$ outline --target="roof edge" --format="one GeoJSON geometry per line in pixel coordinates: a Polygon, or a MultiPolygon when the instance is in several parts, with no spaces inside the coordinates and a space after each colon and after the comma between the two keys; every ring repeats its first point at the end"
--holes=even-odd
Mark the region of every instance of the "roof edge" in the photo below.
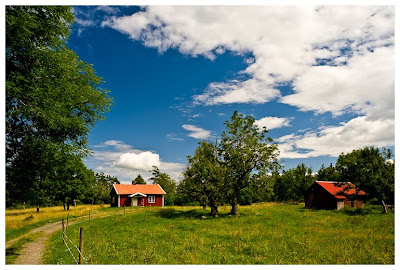
{"type": "Polygon", "coordinates": [[[157,184],[161,189],[164,193],[166,195],[167,194],[163,188],[158,184],[157,184]]]}
{"type": "Polygon", "coordinates": [[[119,195],[119,194],[115,186],[115,182],[113,185],[113,189],[114,189],[117,195],[119,195]]]}

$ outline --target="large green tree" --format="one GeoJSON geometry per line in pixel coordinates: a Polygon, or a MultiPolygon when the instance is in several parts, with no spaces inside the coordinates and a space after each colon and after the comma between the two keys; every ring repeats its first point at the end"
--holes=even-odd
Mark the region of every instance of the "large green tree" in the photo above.
{"type": "MultiPolygon", "coordinates": [[[[30,196],[37,197],[31,200],[40,203],[40,194],[45,191],[46,181],[50,181],[56,167],[64,165],[56,162],[61,159],[51,159],[55,152],[64,154],[68,157],[74,156],[83,157],[89,154],[89,150],[87,146],[87,137],[91,127],[99,120],[103,119],[103,113],[109,110],[111,100],[106,91],[99,86],[104,82],[95,73],[92,66],[80,60],[76,54],[68,48],[66,42],[70,32],[70,27],[74,20],[70,7],[54,6],[6,6],[6,149],[7,189],[12,188],[19,189],[10,193],[15,201],[22,200],[30,196]]],[[[64,179],[51,179],[60,181],[64,179]]]]}
{"type": "Polygon", "coordinates": [[[217,145],[202,140],[197,148],[193,156],[188,156],[188,164],[187,168],[184,172],[184,178],[183,180],[186,184],[188,193],[189,191],[192,196],[199,198],[199,200],[208,202],[211,209],[211,215],[214,217],[218,215],[218,205],[225,194],[224,190],[225,182],[225,168],[219,158],[218,153],[217,145]]]}
{"type": "Polygon", "coordinates": [[[339,174],[342,181],[349,181],[356,185],[357,189],[365,191],[367,194],[367,199],[373,202],[379,203],[383,202],[393,204],[394,202],[394,163],[390,149],[383,149],[381,152],[379,148],[373,147],[365,147],[361,149],[354,150],[350,153],[340,155],[335,166],[339,174]]]}
{"type": "Polygon", "coordinates": [[[267,130],[264,126],[263,130],[254,125],[255,119],[251,116],[245,116],[235,111],[230,120],[225,122],[227,130],[222,133],[222,137],[220,151],[222,157],[226,168],[226,174],[228,186],[231,191],[231,214],[235,216],[238,212],[238,199],[241,190],[249,186],[250,179],[253,174],[259,173],[262,175],[269,170],[273,170],[278,166],[277,157],[279,153],[277,145],[272,143],[273,140],[269,137],[266,137],[267,130]]]}

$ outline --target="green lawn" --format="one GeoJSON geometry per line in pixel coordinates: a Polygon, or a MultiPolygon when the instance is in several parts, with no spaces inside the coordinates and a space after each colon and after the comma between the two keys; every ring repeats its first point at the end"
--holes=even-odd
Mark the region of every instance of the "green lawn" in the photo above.
{"type": "MultiPolygon", "coordinates": [[[[67,234],[77,246],[79,242],[79,227],[84,226],[84,255],[87,264],[394,264],[394,216],[392,212],[386,215],[380,213],[380,208],[369,207],[359,211],[335,211],[321,210],[317,211],[305,209],[303,204],[295,205],[278,205],[267,203],[240,208],[240,216],[229,216],[229,207],[221,208],[219,217],[214,219],[208,216],[209,210],[192,207],[167,207],[156,210],[118,215],[79,224],[68,228],[67,234]]],[[[61,233],[56,233],[51,240],[44,260],[49,264],[73,264],[74,260],[62,242],[61,233]]],[[[75,249],[74,256],[78,257],[75,249]]]]}

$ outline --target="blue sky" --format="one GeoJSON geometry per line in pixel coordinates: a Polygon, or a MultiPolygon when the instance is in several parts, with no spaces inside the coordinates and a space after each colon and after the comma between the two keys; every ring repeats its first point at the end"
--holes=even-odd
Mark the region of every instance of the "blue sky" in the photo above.
{"type": "Polygon", "coordinates": [[[304,163],[316,171],[323,165],[335,164],[338,154],[365,146],[394,147],[394,7],[310,6],[150,6],[146,7],[96,6],[72,8],[76,18],[68,44],[82,60],[92,64],[98,75],[107,82],[102,87],[110,90],[115,102],[105,121],[100,122],[92,129],[89,138],[93,156],[84,161],[89,168],[116,176],[122,181],[130,181],[140,173],[146,180],[150,175],[149,170],[154,164],[177,180],[186,164],[186,156],[192,155],[199,141],[206,139],[214,141],[224,129],[224,123],[236,110],[243,114],[254,116],[258,125],[268,127],[270,136],[279,144],[282,161],[286,169],[304,163]]]}

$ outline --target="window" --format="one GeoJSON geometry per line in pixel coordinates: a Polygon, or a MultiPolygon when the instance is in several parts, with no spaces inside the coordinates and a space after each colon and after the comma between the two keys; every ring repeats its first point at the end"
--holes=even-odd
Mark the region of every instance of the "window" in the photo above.
{"type": "Polygon", "coordinates": [[[148,202],[151,203],[155,203],[155,196],[149,196],[148,198],[148,202]]]}
{"type": "Polygon", "coordinates": [[[115,196],[112,196],[112,202],[114,205],[115,201],[115,196]]]}

